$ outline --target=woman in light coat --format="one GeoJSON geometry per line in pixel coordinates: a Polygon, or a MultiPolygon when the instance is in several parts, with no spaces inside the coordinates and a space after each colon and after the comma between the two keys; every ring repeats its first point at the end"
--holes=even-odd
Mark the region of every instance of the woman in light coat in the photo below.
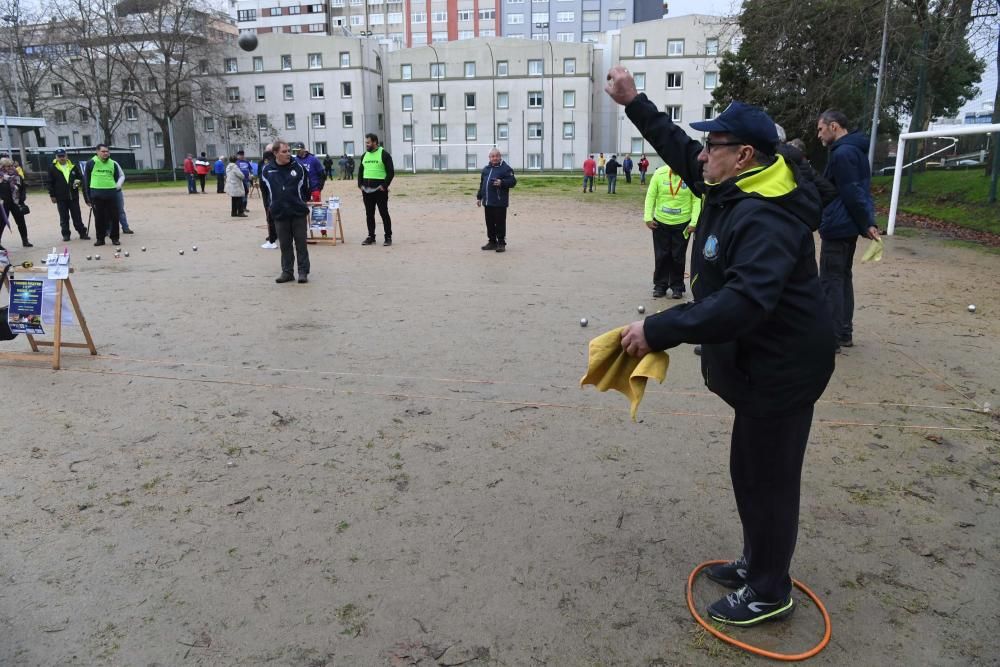
{"type": "Polygon", "coordinates": [[[225,175],[225,193],[231,197],[231,217],[247,217],[244,206],[244,197],[246,193],[243,180],[243,174],[237,165],[235,156],[230,156],[225,175]]]}

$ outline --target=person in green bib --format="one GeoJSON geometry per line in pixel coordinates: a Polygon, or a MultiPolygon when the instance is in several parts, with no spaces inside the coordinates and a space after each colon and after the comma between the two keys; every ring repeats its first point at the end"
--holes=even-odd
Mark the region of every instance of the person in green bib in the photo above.
{"type": "Polygon", "coordinates": [[[105,246],[106,237],[110,236],[112,243],[117,245],[120,241],[120,221],[119,194],[125,180],[124,172],[115,160],[111,159],[109,146],[100,143],[97,148],[97,155],[87,163],[84,173],[84,199],[93,209],[97,239],[94,246],[105,246]]]}
{"type": "Polygon", "coordinates": [[[685,293],[684,276],[688,239],[695,226],[701,207],[701,200],[694,195],[683,180],[669,166],[665,165],[656,170],[651,177],[645,200],[644,222],[652,231],[654,251],[653,298],[663,298],[669,288],[674,299],[681,299],[685,293]]]}
{"type": "Polygon", "coordinates": [[[388,211],[388,188],[395,174],[391,155],[380,146],[378,136],[369,132],[365,137],[366,151],[362,159],[358,174],[358,186],[362,193],[366,214],[368,234],[362,245],[372,245],[376,242],[374,213],[377,206],[383,224],[384,234],[384,246],[392,246],[392,234],[391,221],[388,211]]]}
{"type": "Polygon", "coordinates": [[[89,240],[87,230],[83,223],[79,201],[79,189],[82,184],[83,178],[78,166],[68,159],[65,149],[60,148],[56,152],[56,156],[48,171],[48,190],[51,201],[57,205],[63,242],[70,242],[70,218],[81,240],[89,240]]]}

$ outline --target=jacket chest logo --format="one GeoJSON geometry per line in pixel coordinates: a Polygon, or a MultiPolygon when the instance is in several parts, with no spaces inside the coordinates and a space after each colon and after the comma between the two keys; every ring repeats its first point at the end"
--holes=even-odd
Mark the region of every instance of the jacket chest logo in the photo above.
{"type": "Polygon", "coordinates": [[[716,259],[718,257],[719,249],[719,243],[717,238],[714,234],[708,236],[703,247],[703,257],[707,260],[711,261],[716,259]]]}

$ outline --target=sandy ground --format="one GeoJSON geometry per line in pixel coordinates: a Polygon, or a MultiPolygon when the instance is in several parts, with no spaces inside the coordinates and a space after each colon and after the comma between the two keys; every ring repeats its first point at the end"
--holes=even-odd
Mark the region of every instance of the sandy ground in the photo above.
{"type": "MultiPolygon", "coordinates": [[[[597,193],[581,201],[514,192],[506,255],[479,251],[485,238],[480,211],[450,183],[428,176],[399,179],[391,201],[395,246],[360,247],[365,227],[356,189],[334,182],[325,193],[345,196],[346,246],[312,248],[312,283],[275,286],[279,252],[260,249],[265,223],[257,200],[248,220],[232,220],[227,197],[151,191],[128,192],[131,258],[85,262],[91,244],[75,240],[76,285],[101,354],[65,353],[63,372],[38,364],[2,362],[4,433],[0,454],[3,538],[0,542],[0,665],[714,665],[758,662],[698,630],[685,607],[684,583],[695,564],[738,554],[740,533],[727,473],[730,409],[705,390],[690,346],[673,350],[667,382],[649,389],[635,424],[622,397],[579,388],[589,338],[671,303],[649,298],[652,252],[649,234],[626,204],[597,193]]],[[[1000,263],[997,256],[931,239],[895,237],[880,265],[857,265],[856,346],[838,358],[838,370],[817,411],[805,468],[800,537],[792,574],[820,594],[832,617],[833,641],[814,664],[997,665],[1000,499],[1000,263]]],[[[801,652],[819,640],[823,627],[817,610],[800,596],[801,606],[790,621],[735,634],[773,650],[801,652]]],[[[59,237],[54,208],[38,201],[31,218],[34,253],[15,250],[15,258],[38,260],[59,237]]],[[[699,609],[724,592],[709,581],[695,587],[699,609]]],[[[22,338],[0,349],[26,351],[22,338]]]]}

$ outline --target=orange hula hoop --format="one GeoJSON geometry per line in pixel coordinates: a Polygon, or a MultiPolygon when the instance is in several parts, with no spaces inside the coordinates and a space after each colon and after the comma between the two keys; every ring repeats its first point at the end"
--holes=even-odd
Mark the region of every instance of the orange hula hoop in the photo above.
{"type": "Polygon", "coordinates": [[[690,574],[687,581],[686,594],[688,608],[691,614],[700,626],[722,641],[752,654],[776,660],[789,662],[806,660],[816,655],[827,646],[831,638],[831,621],[826,609],[818,597],[804,584],[794,579],[792,581],[793,585],[804,593],[810,598],[822,615],[825,626],[824,635],[820,642],[811,649],[805,652],[796,654],[786,654],[769,651],[740,641],[718,630],[707,623],[696,611],[693,600],[693,587],[695,578],[701,570],[712,565],[725,563],[728,561],[715,560],[705,562],[697,566],[690,574]]]}

